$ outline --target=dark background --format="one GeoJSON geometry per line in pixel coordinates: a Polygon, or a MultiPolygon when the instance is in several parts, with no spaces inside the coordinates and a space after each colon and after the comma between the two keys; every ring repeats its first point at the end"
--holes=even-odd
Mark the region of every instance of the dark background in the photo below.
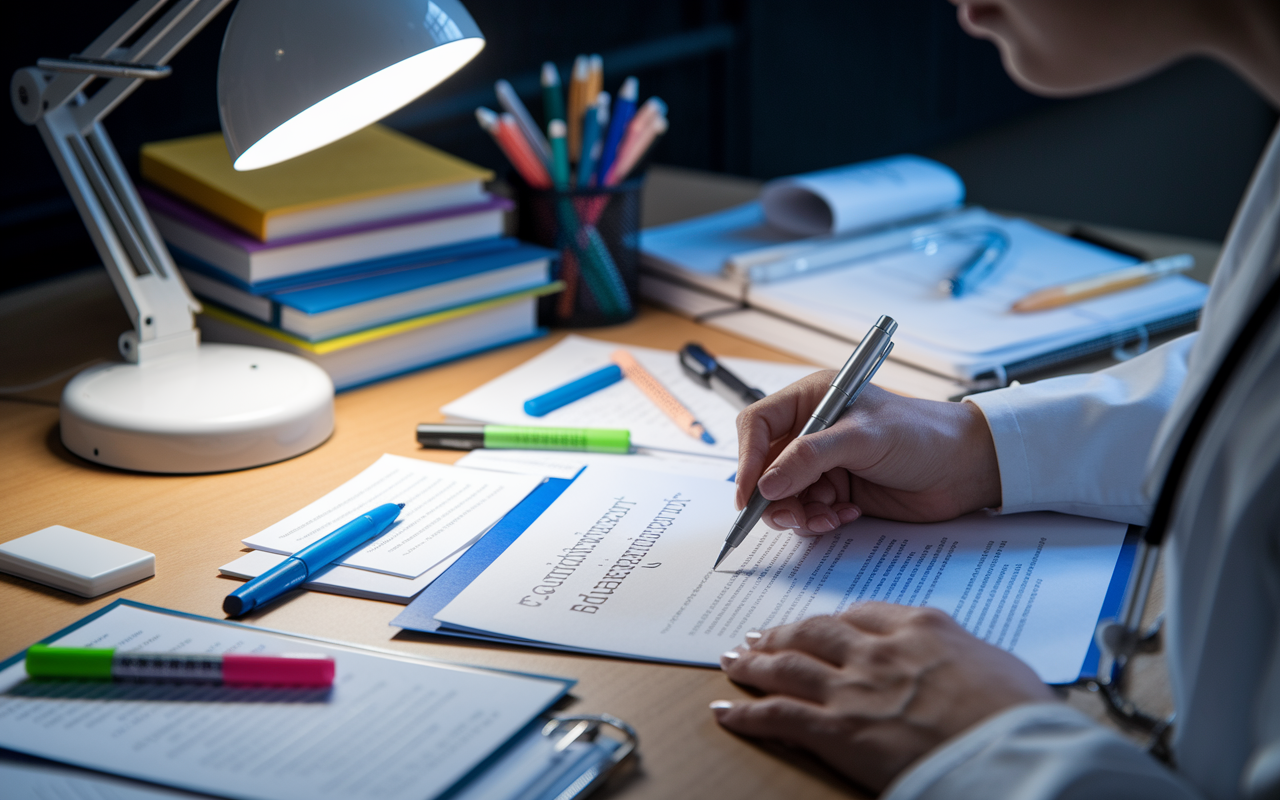
{"type": "MultiPolygon", "coordinates": [[[[720,171],[763,179],[902,152],[920,152],[952,165],[966,180],[970,201],[991,207],[1210,239],[1222,239],[1276,115],[1250,88],[1221,67],[1202,61],[1185,62],[1139,84],[1090,98],[1050,101],[1023,92],[1005,76],[993,45],[966,37],[946,0],[772,0],[608,0],[464,0],[489,42],[477,60],[433,92],[392,116],[388,123],[443,149],[501,171],[502,157],[471,116],[476,105],[497,106],[490,87],[499,76],[511,80],[537,114],[537,69],[542,60],[555,60],[564,75],[578,52],[603,53],[608,91],[631,73],[640,79],[641,97],[657,94],[667,101],[672,127],[653,155],[657,163],[720,171]]],[[[0,112],[4,178],[0,186],[0,290],[99,262],[36,131],[22,125],[8,107],[0,112]]],[[[174,76],[144,85],[108,118],[106,125],[125,161],[134,169],[141,142],[216,130],[216,59],[229,8],[173,59],[174,76]]],[[[23,3],[6,13],[0,41],[5,76],[43,56],[65,56],[83,48],[131,4],[125,0],[23,3]]]]}

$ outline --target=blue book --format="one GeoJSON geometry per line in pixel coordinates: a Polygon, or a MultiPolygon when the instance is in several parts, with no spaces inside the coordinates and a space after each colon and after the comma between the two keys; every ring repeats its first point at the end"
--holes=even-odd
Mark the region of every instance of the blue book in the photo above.
{"type": "Polygon", "coordinates": [[[196,272],[240,289],[249,294],[263,296],[274,292],[304,288],[325,283],[335,278],[365,275],[456,260],[518,247],[523,243],[512,237],[493,237],[455,244],[403,252],[379,258],[352,262],[297,274],[253,281],[248,281],[172,243],[166,243],[176,263],[185,269],[196,272]]]}
{"type": "Polygon", "coordinates": [[[310,282],[259,294],[216,277],[209,270],[195,267],[185,258],[178,259],[190,288],[199,296],[235,310],[305,340],[315,342],[430,313],[549,284],[554,251],[506,239],[511,245],[468,257],[439,258],[396,264],[383,264],[363,273],[313,278],[310,282]]]}

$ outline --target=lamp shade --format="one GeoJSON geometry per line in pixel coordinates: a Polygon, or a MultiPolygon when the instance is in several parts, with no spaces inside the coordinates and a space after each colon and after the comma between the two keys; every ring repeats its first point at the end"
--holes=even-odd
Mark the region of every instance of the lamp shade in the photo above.
{"type": "Polygon", "coordinates": [[[478,26],[458,0],[240,0],[229,23],[221,51],[218,75],[219,110],[224,135],[236,170],[250,170],[278,163],[342,138],[399,109],[438,84],[471,60],[485,45],[478,26]]]}

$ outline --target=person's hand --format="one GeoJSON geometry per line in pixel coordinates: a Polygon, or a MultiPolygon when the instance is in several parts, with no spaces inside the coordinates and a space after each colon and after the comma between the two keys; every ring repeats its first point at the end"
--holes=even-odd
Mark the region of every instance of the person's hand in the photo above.
{"type": "Polygon", "coordinates": [[[738,415],[739,459],[735,504],[741,510],[756,486],[771,503],[762,520],[775,529],[790,529],[802,534],[824,534],[863,515],[913,522],[943,521],[984,507],[998,507],[1001,501],[1000,478],[993,440],[982,412],[974,405],[903,398],[870,385],[829,430],[796,438],[827,390],[835,373],[823,370],[749,406],[738,415]]]}
{"type": "Polygon", "coordinates": [[[941,610],[872,602],[858,605],[837,616],[820,616],[748,635],[748,644],[724,655],[720,664],[731,680],[764,691],[767,696],[755,700],[717,701],[711,706],[718,722],[737,734],[781,741],[810,751],[853,780],[879,793],[900,772],[943,742],[1004,709],[1023,703],[1053,701],[1055,697],[1028,666],[1012,655],[969,634],[941,610]]]}

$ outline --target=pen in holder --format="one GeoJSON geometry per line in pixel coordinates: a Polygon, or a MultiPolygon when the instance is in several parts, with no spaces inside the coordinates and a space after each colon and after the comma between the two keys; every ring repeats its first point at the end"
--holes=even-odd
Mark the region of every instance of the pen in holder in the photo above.
{"type": "Polygon", "coordinates": [[[543,299],[539,311],[540,323],[566,327],[584,327],[615,324],[631,319],[637,311],[638,283],[638,246],[640,203],[643,174],[613,186],[595,187],[565,191],[533,189],[516,174],[510,178],[517,191],[517,235],[522,239],[560,251],[559,277],[567,286],[561,293],[543,299]]]}

